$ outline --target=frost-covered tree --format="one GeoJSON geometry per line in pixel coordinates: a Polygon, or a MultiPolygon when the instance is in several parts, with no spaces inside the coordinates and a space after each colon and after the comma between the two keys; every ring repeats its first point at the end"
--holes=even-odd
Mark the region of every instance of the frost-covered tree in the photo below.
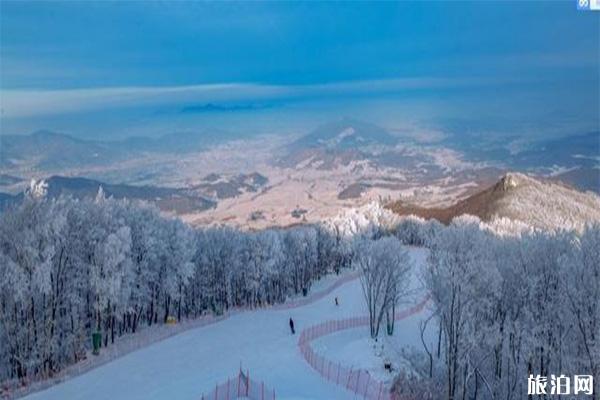
{"type": "Polygon", "coordinates": [[[94,199],[78,200],[67,197],[48,199],[37,191],[26,197],[22,205],[0,214],[0,338],[0,381],[12,382],[44,378],[88,356],[92,332],[101,332],[103,346],[109,346],[122,335],[135,333],[142,327],[163,323],[171,316],[179,319],[200,317],[207,313],[222,313],[233,307],[256,307],[284,301],[326,274],[349,266],[350,255],[347,240],[328,229],[312,226],[265,230],[260,232],[243,232],[228,228],[194,229],[177,220],[163,217],[156,209],[145,204],[107,198],[100,192],[94,199]]]}
{"type": "MultiPolygon", "coordinates": [[[[424,329],[430,329],[437,340],[433,347],[425,341],[421,362],[413,352],[409,359],[414,368],[414,376],[398,378],[421,382],[417,384],[396,383],[396,392],[415,395],[419,387],[425,388],[417,397],[436,399],[521,399],[527,391],[528,375],[598,375],[599,295],[599,244],[600,230],[598,225],[590,225],[583,232],[569,231],[544,231],[524,229],[505,220],[499,231],[496,224],[486,224],[473,217],[460,217],[448,226],[439,228],[425,242],[430,252],[424,277],[432,299],[432,319],[424,329]],[[442,382],[444,390],[434,390],[442,382]]],[[[397,228],[417,232],[412,221],[397,228]]],[[[396,232],[401,237],[411,237],[412,233],[396,232]]]]}
{"type": "Polygon", "coordinates": [[[410,258],[397,239],[393,237],[385,237],[378,240],[372,240],[363,238],[357,239],[354,248],[353,264],[362,272],[360,278],[362,290],[369,313],[370,334],[373,339],[379,335],[380,326],[387,313],[394,314],[396,305],[402,296],[406,294],[410,277],[411,267],[410,258]]]}
{"type": "MultiPolygon", "coordinates": [[[[575,331],[574,335],[577,339],[575,343],[577,356],[567,361],[575,364],[575,370],[589,371],[592,376],[599,377],[600,373],[600,225],[596,224],[587,227],[568,255],[561,259],[562,268],[565,275],[562,281],[567,300],[566,311],[571,317],[571,328],[575,331]]],[[[595,382],[594,393],[600,393],[600,384],[596,378],[595,382]]]]}

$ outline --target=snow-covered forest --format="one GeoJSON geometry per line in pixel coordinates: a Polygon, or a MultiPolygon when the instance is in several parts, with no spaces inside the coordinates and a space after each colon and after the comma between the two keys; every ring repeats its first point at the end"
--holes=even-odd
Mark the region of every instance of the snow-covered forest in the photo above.
{"type": "Polygon", "coordinates": [[[349,265],[348,248],[341,238],[322,228],[310,226],[246,233],[226,228],[192,229],[178,220],[164,218],[152,207],[121,200],[106,199],[101,193],[96,199],[79,201],[64,197],[54,200],[32,195],[21,206],[0,215],[0,353],[0,381],[42,379],[83,358],[90,347],[92,332],[102,332],[102,346],[110,346],[118,336],[134,333],[143,327],[165,323],[170,316],[178,319],[199,317],[207,313],[220,314],[233,307],[255,307],[282,302],[289,296],[304,293],[315,279],[349,265]]]}
{"type": "Polygon", "coordinates": [[[102,332],[102,346],[109,346],[119,337],[174,318],[178,320],[223,313],[234,307],[252,308],[281,302],[290,296],[300,295],[323,275],[353,266],[382,282],[392,281],[380,277],[397,277],[400,286],[381,285],[388,292],[373,292],[378,323],[403,292],[403,278],[406,259],[401,243],[429,248],[428,266],[420,273],[432,299],[429,305],[431,316],[422,326],[423,347],[404,350],[404,357],[413,368],[403,371],[395,383],[395,391],[425,399],[518,399],[526,392],[527,375],[578,374],[599,376],[600,370],[600,225],[590,225],[583,231],[539,231],[505,220],[487,224],[467,215],[456,219],[448,226],[412,217],[397,219],[379,207],[370,206],[360,211],[355,210],[318,226],[310,225],[245,233],[227,228],[193,229],[175,219],[164,218],[151,206],[106,198],[100,193],[96,199],[79,201],[63,197],[54,200],[32,195],[20,206],[0,215],[0,344],[0,381],[41,380],[82,359],[90,350],[92,332],[102,332]]]}
{"type": "Polygon", "coordinates": [[[421,326],[424,337],[427,330],[433,331],[436,339],[432,346],[423,339],[424,347],[405,354],[415,369],[397,378],[396,386],[397,393],[411,393],[422,399],[521,399],[527,391],[528,375],[591,375],[595,377],[595,394],[599,391],[600,360],[600,225],[590,225],[580,234],[570,231],[547,232],[528,231],[515,235],[499,235],[496,230],[473,217],[466,216],[455,219],[449,227],[413,218],[405,219],[395,231],[404,242],[427,246],[430,250],[428,266],[422,275],[432,298],[432,318],[421,326]]]}

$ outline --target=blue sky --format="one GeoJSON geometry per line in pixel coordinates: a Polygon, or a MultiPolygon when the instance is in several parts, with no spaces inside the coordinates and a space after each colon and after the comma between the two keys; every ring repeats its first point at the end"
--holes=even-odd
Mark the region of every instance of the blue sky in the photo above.
{"type": "Polygon", "coordinates": [[[122,135],[135,131],[157,134],[212,125],[235,129],[254,123],[254,129],[303,129],[321,121],[352,114],[392,127],[416,123],[444,128],[444,120],[473,119],[473,114],[498,120],[496,130],[531,129],[539,124],[566,131],[597,128],[600,45],[600,13],[576,11],[575,0],[560,2],[386,2],[374,3],[352,2],[123,2],[119,3],[79,1],[49,2],[1,1],[0,86],[2,105],[2,133],[25,133],[37,129],[55,129],[75,134],[122,135]],[[192,116],[176,112],[191,105],[198,109],[207,104],[219,105],[192,116]],[[102,114],[111,109],[110,119],[102,114]]]}

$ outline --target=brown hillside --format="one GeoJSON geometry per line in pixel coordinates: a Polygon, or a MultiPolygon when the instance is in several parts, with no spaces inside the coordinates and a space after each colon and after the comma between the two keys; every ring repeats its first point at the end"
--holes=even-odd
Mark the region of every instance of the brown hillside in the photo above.
{"type": "Polygon", "coordinates": [[[390,210],[399,215],[415,215],[427,219],[435,219],[445,224],[450,223],[453,218],[462,215],[466,214],[478,216],[481,220],[488,220],[497,212],[497,204],[515,184],[511,175],[506,175],[497,183],[477,193],[446,208],[426,208],[397,201],[386,206],[390,210]]]}

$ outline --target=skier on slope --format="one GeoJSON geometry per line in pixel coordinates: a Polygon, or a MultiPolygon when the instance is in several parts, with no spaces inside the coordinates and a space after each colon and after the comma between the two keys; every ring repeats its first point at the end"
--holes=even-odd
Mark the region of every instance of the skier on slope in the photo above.
{"type": "Polygon", "coordinates": [[[335,300],[335,305],[338,306],[339,306],[338,298],[336,295],[335,300]]]}
{"type": "Polygon", "coordinates": [[[293,319],[291,317],[289,320],[289,324],[292,335],[295,334],[294,323],[293,319]]]}

